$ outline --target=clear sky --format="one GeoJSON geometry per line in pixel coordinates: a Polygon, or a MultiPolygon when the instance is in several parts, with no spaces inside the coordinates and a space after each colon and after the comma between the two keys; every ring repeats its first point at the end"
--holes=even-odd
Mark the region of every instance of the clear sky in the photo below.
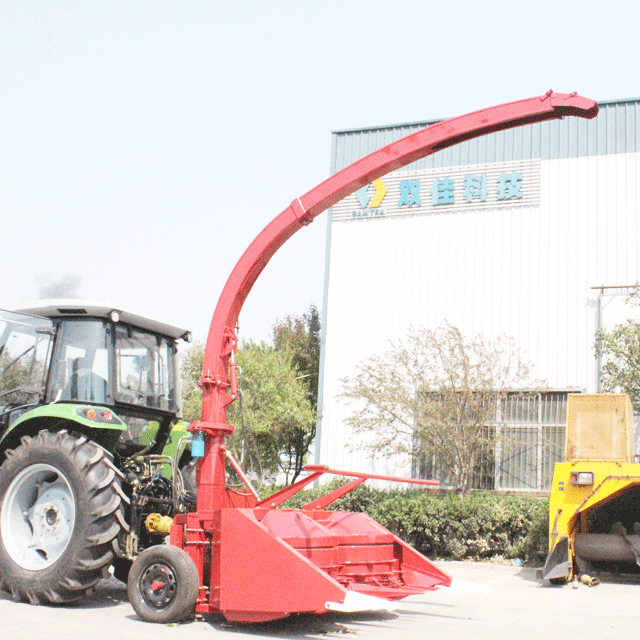
{"type": "MultiPolygon", "coordinates": [[[[479,0],[415,1],[149,0],[0,0],[0,236],[1,240],[0,307],[32,299],[59,285],[83,298],[100,300],[193,330],[195,338],[204,341],[217,299],[237,259],[262,228],[282,210],[329,175],[331,130],[449,117],[552,90],[579,94],[602,101],[640,96],[639,2],[479,0]]],[[[258,280],[240,316],[241,339],[268,340],[274,320],[322,304],[327,220],[325,213],[299,232],[277,253],[258,280]]]]}

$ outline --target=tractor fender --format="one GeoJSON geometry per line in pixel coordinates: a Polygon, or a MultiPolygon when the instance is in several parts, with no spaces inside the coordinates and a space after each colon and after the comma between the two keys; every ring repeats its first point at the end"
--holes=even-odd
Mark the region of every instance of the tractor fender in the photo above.
{"type": "Polygon", "coordinates": [[[0,455],[8,449],[18,446],[21,438],[26,435],[33,436],[43,429],[54,432],[64,429],[81,433],[99,444],[108,451],[113,452],[122,433],[127,430],[127,426],[110,408],[83,404],[59,403],[39,406],[24,413],[7,429],[0,440],[0,455]]]}

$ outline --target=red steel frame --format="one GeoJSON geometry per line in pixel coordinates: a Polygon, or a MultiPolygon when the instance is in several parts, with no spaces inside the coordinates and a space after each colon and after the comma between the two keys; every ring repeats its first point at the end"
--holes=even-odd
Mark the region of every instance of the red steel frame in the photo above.
{"type": "MultiPolygon", "coordinates": [[[[274,571],[274,566],[259,565],[270,553],[283,556],[282,575],[272,577],[287,582],[292,574],[302,571],[317,593],[317,603],[343,597],[338,584],[288,546],[284,553],[280,539],[272,533],[280,526],[288,526],[297,516],[291,514],[286,522],[272,509],[325,472],[355,477],[349,484],[304,507],[305,521],[310,527],[316,521],[326,527],[338,527],[336,515],[321,510],[372,475],[332,471],[325,467],[309,466],[310,476],[261,502],[255,493],[237,494],[225,487],[225,460],[229,459],[223,439],[234,431],[226,420],[226,407],[237,398],[236,373],[233,356],[237,348],[236,325],[241,308],[259,274],[281,245],[298,230],[341,199],[385,174],[457,143],[493,132],[527,124],[570,116],[593,118],[599,113],[596,102],[575,94],[556,94],[550,91],[545,95],[489,108],[437,123],[379,149],[335,174],[299,198],[267,225],[243,254],[226,283],[214,313],[207,340],[200,384],[203,390],[202,421],[192,423],[190,430],[204,432],[205,452],[198,469],[198,501],[197,512],[176,516],[170,542],[187,550],[198,568],[202,585],[195,611],[230,611],[229,619],[252,621],[282,617],[287,612],[308,610],[298,587],[274,594],[275,602],[261,602],[262,613],[253,613],[255,600],[268,599],[264,584],[239,577],[259,575],[261,571],[274,571]],[[261,550],[260,559],[242,552],[249,547],[261,550]],[[257,522],[266,522],[274,522],[265,527],[257,522]]],[[[416,552],[396,538],[395,548],[402,547],[408,576],[415,567],[414,584],[426,589],[449,578],[418,557],[416,552]]],[[[376,533],[378,525],[361,514],[350,514],[359,518],[351,533],[362,529],[371,540],[391,533],[376,533]]],[[[306,553],[312,554],[312,542],[307,541],[306,553]]],[[[392,598],[394,594],[383,590],[382,597],[392,598]]],[[[321,613],[325,606],[315,605],[321,613]]]]}

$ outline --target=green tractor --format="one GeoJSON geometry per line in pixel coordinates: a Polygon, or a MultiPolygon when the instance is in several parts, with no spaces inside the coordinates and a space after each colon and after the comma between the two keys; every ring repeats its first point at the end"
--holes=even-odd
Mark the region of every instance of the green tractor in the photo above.
{"type": "Polygon", "coordinates": [[[190,435],[180,418],[178,340],[191,340],[187,331],[103,305],[64,300],[39,302],[18,312],[0,311],[0,586],[17,600],[33,603],[67,603],[84,597],[111,569],[117,578],[126,581],[131,561],[147,547],[163,542],[169,518],[195,507],[195,473],[190,451],[190,435]]]}

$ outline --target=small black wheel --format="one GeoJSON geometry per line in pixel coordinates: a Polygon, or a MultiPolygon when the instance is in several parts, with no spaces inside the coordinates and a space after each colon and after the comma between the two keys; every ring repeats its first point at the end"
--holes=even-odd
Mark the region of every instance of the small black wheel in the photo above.
{"type": "Polygon", "coordinates": [[[156,545],[145,550],[134,560],[129,573],[127,585],[127,592],[129,600],[136,613],[146,622],[161,623],[173,623],[182,621],[193,612],[199,591],[200,583],[198,572],[193,560],[184,550],[172,545],[156,545]]]}

